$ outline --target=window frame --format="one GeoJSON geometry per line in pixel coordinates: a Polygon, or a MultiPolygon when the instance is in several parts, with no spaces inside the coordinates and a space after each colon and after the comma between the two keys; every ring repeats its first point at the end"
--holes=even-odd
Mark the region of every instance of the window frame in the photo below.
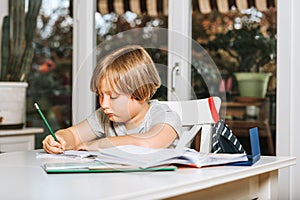
{"type": "Polygon", "coordinates": [[[73,113],[72,124],[75,124],[85,119],[94,111],[96,106],[96,102],[94,94],[89,90],[90,86],[90,82],[95,64],[95,60],[94,56],[93,51],[96,45],[95,22],[96,1],[74,0],[73,3],[73,57],[73,70],[72,97],[72,109],[73,113]]]}

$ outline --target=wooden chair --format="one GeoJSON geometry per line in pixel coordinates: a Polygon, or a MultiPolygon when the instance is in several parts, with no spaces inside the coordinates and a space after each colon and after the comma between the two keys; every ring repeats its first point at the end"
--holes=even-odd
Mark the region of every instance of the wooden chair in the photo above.
{"type": "Polygon", "coordinates": [[[199,151],[204,152],[211,152],[211,136],[212,126],[218,121],[219,117],[218,113],[221,105],[221,99],[218,97],[209,97],[211,98],[193,100],[179,101],[160,101],[165,104],[166,104],[173,110],[178,113],[181,118],[184,131],[178,143],[176,148],[182,145],[188,146],[192,145],[192,141],[194,138],[194,143],[192,147],[199,151]],[[201,133],[199,132],[201,129],[201,133]]]}

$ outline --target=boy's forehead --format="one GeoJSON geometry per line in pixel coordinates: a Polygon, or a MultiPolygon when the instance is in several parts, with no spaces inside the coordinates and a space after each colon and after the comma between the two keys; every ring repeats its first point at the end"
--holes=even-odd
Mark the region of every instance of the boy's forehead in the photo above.
{"type": "Polygon", "coordinates": [[[103,80],[101,80],[98,85],[98,90],[103,92],[107,92],[111,91],[111,89],[107,83],[107,81],[103,80]]]}
{"type": "Polygon", "coordinates": [[[99,81],[98,87],[98,91],[101,91],[102,93],[106,93],[110,94],[113,93],[114,89],[113,89],[111,84],[106,80],[108,79],[103,79],[99,81]]]}

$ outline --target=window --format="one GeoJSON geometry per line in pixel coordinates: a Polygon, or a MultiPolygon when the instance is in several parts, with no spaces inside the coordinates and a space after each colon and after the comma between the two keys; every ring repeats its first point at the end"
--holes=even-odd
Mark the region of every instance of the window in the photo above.
{"type": "MultiPolygon", "coordinates": [[[[73,22],[72,17],[70,14],[70,0],[43,0],[39,15],[37,21],[37,27],[34,39],[34,43],[35,53],[30,73],[28,80],[29,86],[27,90],[27,126],[43,127],[47,130],[32,104],[38,102],[46,117],[54,130],[56,130],[70,126],[72,117],[71,108],[72,82],[72,36],[73,22]]],[[[41,148],[41,142],[47,133],[45,130],[45,135],[36,135],[36,148],[41,148]]]]}

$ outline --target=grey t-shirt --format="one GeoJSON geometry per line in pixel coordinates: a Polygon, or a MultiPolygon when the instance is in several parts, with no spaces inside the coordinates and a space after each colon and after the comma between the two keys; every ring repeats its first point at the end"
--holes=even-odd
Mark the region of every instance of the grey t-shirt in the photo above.
{"type": "MultiPolygon", "coordinates": [[[[101,108],[97,110],[88,117],[87,120],[92,129],[97,136],[101,138],[108,136],[119,136],[140,133],[144,133],[150,130],[154,125],[159,124],[167,124],[171,126],[176,131],[179,139],[182,132],[182,126],[180,118],[177,113],[171,110],[167,105],[158,102],[160,101],[154,100],[149,101],[150,107],[140,125],[133,129],[127,130],[124,123],[119,123],[110,121],[101,108]]],[[[174,147],[176,144],[178,139],[176,139],[170,147],[174,147]]]]}

